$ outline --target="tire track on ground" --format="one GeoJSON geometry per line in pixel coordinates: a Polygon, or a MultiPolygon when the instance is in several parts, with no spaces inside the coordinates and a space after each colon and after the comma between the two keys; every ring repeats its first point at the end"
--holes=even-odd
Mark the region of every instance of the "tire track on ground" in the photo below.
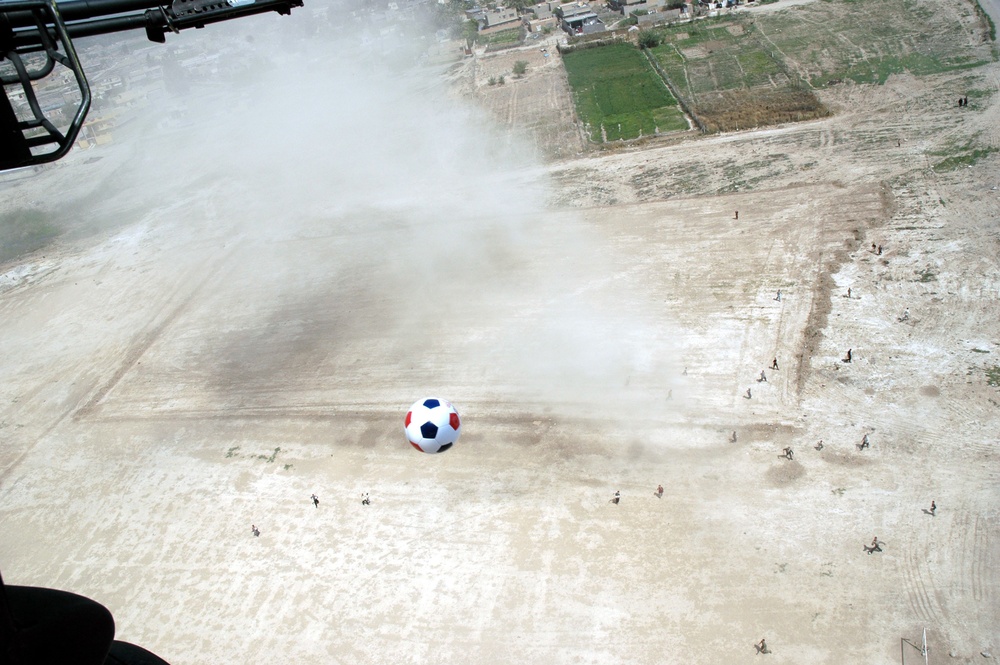
{"type": "MultiPolygon", "coordinates": [[[[159,338],[182,314],[210,280],[215,277],[240,245],[236,242],[215,265],[210,267],[201,279],[159,323],[144,333],[140,334],[126,352],[118,368],[108,380],[100,386],[90,399],[72,415],[74,419],[85,418],[94,413],[100,403],[159,338]]],[[[174,300],[180,289],[169,300],[174,300]]]]}
{"type": "Polygon", "coordinates": [[[909,548],[905,555],[904,580],[907,596],[914,614],[925,621],[931,623],[936,623],[939,611],[925,583],[921,568],[926,560],[926,551],[918,554],[915,548],[909,548]]]}
{"type": "Polygon", "coordinates": [[[970,569],[970,575],[973,597],[975,601],[983,601],[986,596],[986,591],[984,581],[983,569],[988,567],[989,548],[988,531],[985,527],[983,518],[976,516],[973,532],[972,545],[972,561],[970,569]]]}
{"type": "MultiPolygon", "coordinates": [[[[754,321],[748,321],[740,346],[740,351],[737,365],[735,369],[735,375],[737,382],[746,364],[746,357],[748,353],[748,347],[753,336],[754,321]]],[[[771,260],[778,240],[772,240],[769,245],[768,250],[759,272],[759,276],[752,290],[758,300],[759,294],[764,285],[765,280],[770,276],[769,271],[763,267],[771,265],[771,260]]],[[[751,313],[763,312],[764,308],[758,305],[754,305],[750,307],[751,313]]],[[[734,395],[738,393],[739,389],[737,390],[734,395]]]]}
{"type": "Polygon", "coordinates": [[[970,534],[968,527],[968,514],[963,507],[955,512],[949,530],[949,541],[961,544],[956,553],[957,563],[957,576],[960,581],[959,593],[964,597],[971,590],[975,600],[974,580],[971,571],[971,563],[967,562],[967,556],[970,550],[967,541],[971,536],[974,540],[975,534],[970,534]]]}

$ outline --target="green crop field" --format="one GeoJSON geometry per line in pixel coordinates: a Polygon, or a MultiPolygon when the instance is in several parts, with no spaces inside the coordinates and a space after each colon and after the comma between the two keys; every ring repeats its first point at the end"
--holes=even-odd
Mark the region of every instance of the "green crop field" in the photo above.
{"type": "MultiPolygon", "coordinates": [[[[922,76],[973,68],[996,59],[998,50],[990,38],[991,25],[973,0],[879,0],[875,3],[856,0],[820,0],[767,15],[737,16],[702,19],[687,24],[653,29],[663,42],[647,52],[691,116],[706,131],[727,131],[823,117],[829,113],[812,90],[849,80],[861,84],[882,84],[893,74],[907,73],[922,76]]],[[[655,84],[659,76],[643,69],[643,52],[618,44],[563,55],[580,116],[588,125],[592,140],[628,138],[671,127],[656,115],[672,103],[660,101],[659,95],[670,96],[669,90],[655,84]]]]}
{"type": "Polygon", "coordinates": [[[805,120],[825,116],[827,112],[820,102],[774,54],[750,21],[734,18],[707,20],[682,26],[658,29],[663,43],[650,51],[667,78],[706,131],[729,131],[784,122],[805,120]]]}
{"type": "Polygon", "coordinates": [[[858,83],[883,84],[889,76],[905,72],[921,76],[975,67],[992,60],[995,56],[989,37],[990,26],[972,0],[945,3],[938,0],[880,0],[874,3],[857,2],[849,0],[824,0],[777,13],[756,23],[764,41],[782,55],[787,65],[816,87],[848,80],[858,83]]]}
{"type": "Polygon", "coordinates": [[[688,128],[688,124],[674,97],[653,70],[640,50],[628,43],[568,52],[562,55],[579,116],[588,128],[591,140],[595,142],[629,139],[688,128]]]}
{"type": "Polygon", "coordinates": [[[484,44],[493,45],[503,45],[516,43],[522,41],[522,28],[516,28],[478,36],[478,41],[484,44]]]}
{"type": "Polygon", "coordinates": [[[697,24],[658,30],[664,42],[652,51],[674,84],[692,98],[701,93],[768,85],[772,86],[788,84],[788,78],[782,69],[781,64],[767,53],[748,27],[736,20],[702,21],[697,24]]]}

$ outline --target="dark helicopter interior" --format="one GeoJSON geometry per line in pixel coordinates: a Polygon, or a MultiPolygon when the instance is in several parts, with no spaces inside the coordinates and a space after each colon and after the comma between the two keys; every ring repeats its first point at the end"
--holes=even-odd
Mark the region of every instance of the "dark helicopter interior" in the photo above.
{"type": "Polygon", "coordinates": [[[163,43],[167,32],[175,33],[188,28],[201,28],[209,24],[272,11],[286,16],[295,7],[302,6],[302,0],[260,0],[219,2],[215,0],[176,0],[167,7],[154,0],[74,0],[58,3],[53,0],[4,0],[0,5],[0,78],[5,94],[0,97],[0,171],[39,165],[57,160],[66,155],[72,147],[86,118],[91,102],[90,86],[73,44],[74,39],[112,33],[143,29],[151,42],[163,43]],[[61,127],[51,120],[35,93],[38,83],[58,73],[61,69],[70,73],[79,92],[77,104],[67,124],[61,127]]]}

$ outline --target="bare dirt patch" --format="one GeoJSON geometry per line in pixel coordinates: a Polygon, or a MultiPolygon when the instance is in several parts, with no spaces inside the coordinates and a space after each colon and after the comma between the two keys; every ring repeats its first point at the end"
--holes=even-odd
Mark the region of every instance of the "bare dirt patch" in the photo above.
{"type": "Polygon", "coordinates": [[[576,115],[565,73],[553,39],[535,41],[528,46],[499,53],[478,56],[471,66],[475,93],[480,102],[501,123],[509,127],[518,135],[540,148],[545,155],[556,158],[577,155],[586,148],[586,141],[576,122],[576,115]],[[526,71],[522,78],[514,77],[513,70],[518,61],[528,62],[526,71]],[[503,75],[506,83],[489,85],[490,79],[498,80],[503,75]]]}
{"type": "Polygon", "coordinates": [[[795,461],[787,461],[776,464],[768,469],[765,475],[768,482],[773,486],[779,488],[788,486],[805,477],[806,475],[806,470],[802,464],[795,461]]]}
{"type": "Polygon", "coordinates": [[[828,116],[829,112],[812,92],[789,87],[787,80],[777,80],[774,87],[758,87],[750,89],[729,90],[699,95],[695,104],[695,112],[710,132],[721,131],[733,131],[777,124],[810,120],[828,116]]]}

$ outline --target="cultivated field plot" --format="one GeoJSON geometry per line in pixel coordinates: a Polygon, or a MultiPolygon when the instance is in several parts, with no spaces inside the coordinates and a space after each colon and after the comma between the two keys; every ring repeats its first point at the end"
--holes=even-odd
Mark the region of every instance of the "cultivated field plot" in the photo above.
{"type": "Polygon", "coordinates": [[[684,98],[690,110],[708,132],[736,130],[787,122],[814,119],[828,113],[812,92],[800,84],[794,74],[790,75],[771,49],[765,45],[751,22],[727,19],[659,30],[665,42],[651,51],[676,91],[684,98]]]}
{"type": "Polygon", "coordinates": [[[516,48],[478,58],[472,63],[472,84],[478,101],[497,121],[547,157],[558,158],[576,155],[586,149],[586,140],[578,124],[566,75],[556,51],[554,42],[545,41],[534,48],[516,48]],[[526,63],[526,72],[521,76],[514,75],[514,69],[518,62],[526,63]],[[502,76],[506,82],[502,85],[498,83],[502,76]]]}
{"type": "MultiPolygon", "coordinates": [[[[989,39],[989,26],[974,3],[964,0],[946,3],[923,0],[895,0],[874,4],[844,0],[803,4],[775,14],[755,16],[753,22],[741,16],[712,19],[656,31],[665,41],[650,51],[673,89],[707,132],[738,130],[825,117],[829,112],[810,89],[844,81],[882,84],[893,74],[927,75],[977,67],[995,58],[989,39]]],[[[624,45],[564,55],[579,114],[594,141],[636,137],[640,132],[629,120],[621,121],[623,91],[637,87],[624,79],[626,65],[637,69],[641,52],[628,54],[624,45]]],[[[638,109],[649,105],[645,93],[634,98],[638,109]]]]}
{"type": "Polygon", "coordinates": [[[989,27],[972,1],[941,2],[936,0],[888,0],[872,3],[844,0],[839,2],[814,2],[758,19],[755,24],[767,42],[784,58],[787,65],[816,87],[847,80],[859,83],[884,83],[890,75],[906,72],[916,75],[926,75],[980,66],[994,58],[989,40],[989,27]]]}
{"type": "Polygon", "coordinates": [[[484,35],[478,35],[477,40],[481,43],[490,46],[508,46],[523,42],[523,31],[520,27],[516,29],[505,30],[484,35]]]}
{"type": "Polygon", "coordinates": [[[675,99],[638,49],[631,45],[622,44],[576,51],[564,54],[563,59],[580,119],[586,126],[591,140],[598,143],[623,139],[630,139],[689,128],[687,122],[675,99]]]}

